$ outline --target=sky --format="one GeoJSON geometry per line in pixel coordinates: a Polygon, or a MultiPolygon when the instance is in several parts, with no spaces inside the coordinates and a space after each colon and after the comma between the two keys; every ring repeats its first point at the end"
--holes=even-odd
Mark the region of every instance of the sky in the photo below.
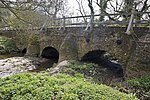
{"type": "MultiPolygon", "coordinates": [[[[78,4],[76,0],[68,0],[68,4],[71,10],[75,13],[79,13],[80,12],[76,10],[79,9],[78,4]]],[[[89,9],[87,0],[82,0],[84,3],[83,3],[86,11],[90,14],[90,9],[89,9]]],[[[95,5],[97,4],[93,3],[94,8],[95,12],[95,14],[98,14],[99,12],[99,7],[95,5]]],[[[120,3],[124,0],[111,0],[115,2],[112,2],[112,5],[115,7],[116,4],[115,1],[119,1],[117,2],[120,3]]],[[[137,0],[139,3],[139,1],[143,2],[146,0],[137,0]]],[[[112,12],[112,10],[110,9],[108,10],[106,11],[108,12],[112,12]]],[[[148,0],[148,4],[150,4],[150,0],[148,0]]],[[[139,5],[138,8],[141,8],[141,5],[139,5]]],[[[108,2],[108,6],[110,6],[111,9],[111,7],[108,2]]],[[[79,0],[77,0],[79,1],[81,0],[79,0]]],[[[96,0],[92,0],[94,1],[96,0]]],[[[141,4],[142,4],[142,3],[141,2],[141,4]]],[[[108,7],[108,8],[109,8],[110,7],[108,7]]]]}
{"type": "MultiPolygon", "coordinates": [[[[68,5],[70,9],[70,10],[74,12],[74,15],[78,15],[79,14],[80,16],[80,12],[78,11],[79,7],[77,1],[75,0],[68,0],[68,5]]],[[[88,6],[88,1],[86,0],[82,0],[83,1],[83,5],[85,10],[87,13],[88,14],[90,14],[90,10],[88,6]]],[[[95,14],[99,14],[99,8],[94,2],[93,5],[95,14]]],[[[115,5],[114,2],[113,5],[115,5]]],[[[79,0],[77,0],[79,1],[81,0],[79,0]]],[[[94,1],[95,0],[93,0],[93,1],[94,1]]],[[[121,0],[121,1],[122,1],[123,0],[121,0]]]]}
{"type": "MultiPolygon", "coordinates": [[[[79,10],[78,12],[79,7],[77,1],[75,0],[68,0],[68,5],[71,11],[73,11],[76,16],[77,12],[79,15],[79,10]]],[[[83,2],[85,8],[88,13],[90,9],[88,8],[88,4],[87,0],[83,0],[84,4],[83,2]]]]}

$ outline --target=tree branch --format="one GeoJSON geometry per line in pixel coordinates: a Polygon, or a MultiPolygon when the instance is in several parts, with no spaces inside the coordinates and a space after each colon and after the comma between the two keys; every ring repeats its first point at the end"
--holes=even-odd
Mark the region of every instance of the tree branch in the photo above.
{"type": "Polygon", "coordinates": [[[15,18],[17,18],[22,21],[29,24],[33,24],[19,17],[9,6],[4,0],[1,0],[2,4],[11,12],[17,17],[15,18]]]}

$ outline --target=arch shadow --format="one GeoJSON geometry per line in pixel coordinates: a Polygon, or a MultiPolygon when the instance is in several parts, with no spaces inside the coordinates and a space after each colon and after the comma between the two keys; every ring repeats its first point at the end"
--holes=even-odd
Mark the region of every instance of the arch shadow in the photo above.
{"type": "Polygon", "coordinates": [[[94,51],[90,51],[83,56],[80,61],[82,62],[93,63],[98,64],[98,65],[108,69],[109,70],[110,70],[114,73],[116,77],[123,77],[124,75],[123,74],[123,70],[122,65],[117,62],[110,59],[111,57],[112,56],[108,56],[104,55],[108,52],[104,50],[92,50],[94,51]]]}
{"type": "Polygon", "coordinates": [[[59,53],[55,48],[51,47],[45,47],[42,52],[41,54],[42,60],[40,62],[40,67],[43,68],[47,68],[52,67],[54,63],[58,63],[59,57],[59,53]]]}
{"type": "Polygon", "coordinates": [[[23,48],[25,49],[22,49],[21,53],[24,54],[28,53],[27,52],[27,48],[23,48]]]}
{"type": "Polygon", "coordinates": [[[107,52],[104,50],[92,50],[94,51],[90,51],[87,53],[82,57],[81,56],[81,60],[79,61],[92,63],[98,64],[99,61],[104,60],[102,59],[103,55],[107,52]]]}
{"type": "Polygon", "coordinates": [[[42,58],[50,59],[54,59],[58,62],[59,57],[59,53],[55,48],[51,47],[45,47],[42,52],[41,55],[42,58]]]}

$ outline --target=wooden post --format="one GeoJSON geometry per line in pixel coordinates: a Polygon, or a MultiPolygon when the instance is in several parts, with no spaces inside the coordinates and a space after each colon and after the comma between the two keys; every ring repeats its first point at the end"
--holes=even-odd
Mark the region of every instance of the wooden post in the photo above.
{"type": "Polygon", "coordinates": [[[65,20],[65,16],[63,16],[63,30],[65,30],[65,22],[66,24],[65,20]]]}
{"type": "Polygon", "coordinates": [[[90,31],[92,31],[94,26],[94,22],[93,24],[94,20],[94,12],[91,16],[90,25],[90,31]]]}
{"type": "Polygon", "coordinates": [[[134,17],[135,9],[133,9],[132,12],[129,22],[127,29],[125,33],[129,35],[131,35],[131,28],[133,27],[133,23],[134,17]]]}

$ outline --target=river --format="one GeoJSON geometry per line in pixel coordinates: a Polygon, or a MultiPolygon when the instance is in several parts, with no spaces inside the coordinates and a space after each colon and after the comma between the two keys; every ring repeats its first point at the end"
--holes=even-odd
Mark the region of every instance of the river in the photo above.
{"type": "Polygon", "coordinates": [[[6,55],[0,55],[0,77],[4,77],[12,75],[17,73],[28,72],[37,72],[44,71],[48,68],[51,68],[56,61],[54,59],[50,59],[35,57],[27,57],[25,56],[24,58],[23,54],[8,54],[6,55]]]}

